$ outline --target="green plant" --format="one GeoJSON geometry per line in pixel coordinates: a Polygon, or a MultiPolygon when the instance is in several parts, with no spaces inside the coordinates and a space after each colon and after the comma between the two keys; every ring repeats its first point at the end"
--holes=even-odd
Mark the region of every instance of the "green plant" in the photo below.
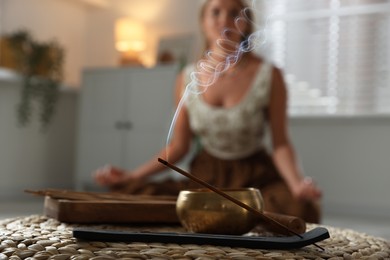
{"type": "Polygon", "coordinates": [[[46,128],[50,122],[55,112],[56,105],[58,100],[60,83],[63,75],[62,70],[64,58],[64,51],[58,43],[54,41],[46,42],[38,42],[34,40],[29,32],[25,30],[21,30],[9,35],[6,37],[15,60],[16,69],[23,75],[23,82],[21,92],[21,98],[17,110],[19,122],[22,126],[29,124],[37,103],[39,110],[39,116],[42,127],[46,128]]]}

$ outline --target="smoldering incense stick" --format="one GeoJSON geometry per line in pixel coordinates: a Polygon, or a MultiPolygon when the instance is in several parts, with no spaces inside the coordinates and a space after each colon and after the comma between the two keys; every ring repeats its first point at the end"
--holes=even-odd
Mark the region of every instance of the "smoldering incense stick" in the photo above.
{"type": "MultiPolygon", "coordinates": [[[[263,214],[263,213],[256,209],[240,201],[229,195],[217,188],[187,172],[179,168],[160,158],[158,158],[158,161],[168,167],[185,176],[203,186],[220,195],[234,203],[239,206],[245,209],[259,217],[263,220],[269,223],[271,223],[301,238],[303,238],[303,236],[292,230],[284,225],[273,219],[263,214]]],[[[323,250],[325,249],[321,247],[314,243],[315,246],[323,250]]]]}

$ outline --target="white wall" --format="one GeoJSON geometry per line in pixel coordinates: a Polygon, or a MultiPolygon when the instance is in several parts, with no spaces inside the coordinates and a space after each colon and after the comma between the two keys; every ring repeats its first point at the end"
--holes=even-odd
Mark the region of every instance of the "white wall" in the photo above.
{"type": "Polygon", "coordinates": [[[323,200],[324,212],[331,213],[350,214],[360,216],[368,215],[373,216],[383,216],[390,217],[390,166],[389,162],[390,148],[390,116],[373,116],[371,117],[351,117],[293,118],[289,121],[291,125],[290,133],[304,170],[305,174],[314,178],[323,190],[324,194],[323,200]]]}
{"type": "MultiPolygon", "coordinates": [[[[86,58],[88,67],[105,66],[116,66],[118,63],[118,54],[114,48],[114,27],[115,19],[120,17],[127,16],[142,22],[146,26],[148,33],[147,39],[148,49],[142,54],[148,57],[156,57],[157,53],[158,43],[161,37],[168,37],[174,35],[198,35],[198,14],[196,10],[198,9],[198,0],[134,0],[130,1],[122,0],[110,0],[112,9],[94,9],[88,13],[88,22],[87,41],[86,58]]],[[[195,41],[194,46],[198,46],[200,41],[200,37],[195,37],[195,41]]],[[[195,47],[193,51],[195,53],[199,50],[195,47]]]]}
{"type": "Polygon", "coordinates": [[[0,76],[0,192],[0,201],[9,201],[10,199],[27,198],[23,191],[27,189],[62,188],[69,189],[73,187],[74,179],[75,144],[76,134],[77,105],[78,97],[77,93],[73,91],[62,91],[60,95],[59,101],[55,116],[46,132],[42,132],[37,118],[33,119],[31,124],[27,127],[19,127],[16,114],[16,106],[19,102],[20,98],[20,89],[21,83],[20,78],[5,79],[0,76]]]}
{"type": "MultiPolygon", "coordinates": [[[[0,0],[0,34],[12,32],[21,28],[27,28],[38,40],[45,41],[56,39],[66,50],[65,73],[65,84],[69,86],[79,86],[81,81],[81,70],[86,67],[104,67],[117,66],[119,58],[114,46],[114,27],[115,19],[124,16],[128,16],[143,22],[148,30],[148,49],[144,55],[155,56],[159,39],[169,35],[192,34],[198,35],[198,15],[197,11],[198,5],[198,0],[110,0],[107,9],[84,4],[78,0],[0,0]]],[[[195,37],[196,41],[200,41],[199,37],[195,37]]]]}
{"type": "Polygon", "coordinates": [[[0,9],[1,17],[0,34],[10,33],[20,29],[27,29],[32,33],[33,37],[40,41],[45,41],[57,40],[59,44],[65,48],[65,65],[64,69],[65,79],[65,84],[71,86],[77,86],[80,81],[80,72],[85,63],[85,57],[84,52],[85,48],[86,14],[88,9],[76,1],[50,0],[0,0],[0,9]]]}

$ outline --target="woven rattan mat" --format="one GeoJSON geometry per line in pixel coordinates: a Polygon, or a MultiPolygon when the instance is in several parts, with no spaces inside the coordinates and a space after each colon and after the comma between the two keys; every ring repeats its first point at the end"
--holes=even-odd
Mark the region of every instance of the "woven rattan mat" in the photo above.
{"type": "MultiPolygon", "coordinates": [[[[106,259],[213,259],[390,259],[390,247],[388,241],[350,230],[327,227],[332,237],[317,244],[325,248],[324,252],[314,246],[310,246],[297,250],[289,251],[267,250],[209,246],[150,243],[114,243],[79,241],[72,237],[72,228],[80,225],[73,225],[65,224],[43,216],[33,215],[31,216],[0,220],[0,260],[5,259],[106,259]]],[[[96,225],[90,227],[105,229],[140,230],[140,227],[96,225]]],[[[158,227],[162,231],[184,231],[179,227],[158,227]]],[[[309,230],[316,225],[308,225],[309,230]]],[[[142,226],[142,230],[148,229],[142,226]]]]}

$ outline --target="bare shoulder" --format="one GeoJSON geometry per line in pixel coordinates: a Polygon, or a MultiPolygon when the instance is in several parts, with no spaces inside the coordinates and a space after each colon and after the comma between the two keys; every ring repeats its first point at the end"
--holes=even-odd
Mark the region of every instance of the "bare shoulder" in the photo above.
{"type": "Polygon", "coordinates": [[[283,73],[282,69],[281,69],[274,65],[272,65],[272,71],[273,75],[279,77],[283,77],[283,73]]]}
{"type": "Polygon", "coordinates": [[[281,112],[285,110],[286,110],[287,95],[287,91],[285,83],[283,77],[283,73],[281,69],[275,66],[273,66],[272,71],[272,77],[270,93],[271,98],[270,101],[270,106],[274,109],[272,110],[281,112]]]}
{"type": "Polygon", "coordinates": [[[272,65],[272,87],[280,91],[282,90],[283,91],[285,87],[285,84],[283,75],[283,71],[279,68],[276,66],[272,65]]]}

